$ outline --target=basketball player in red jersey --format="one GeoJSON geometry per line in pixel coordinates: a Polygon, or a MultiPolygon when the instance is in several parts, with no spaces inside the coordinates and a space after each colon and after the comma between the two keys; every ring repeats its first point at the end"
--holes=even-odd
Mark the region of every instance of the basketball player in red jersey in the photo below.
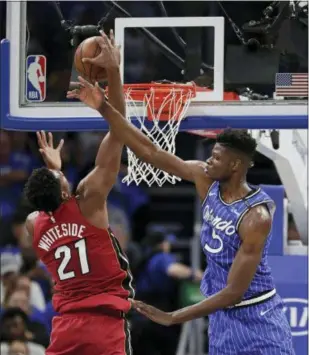
{"type": "MultiPolygon", "coordinates": [[[[125,314],[131,308],[128,298],[133,297],[132,278],[127,260],[109,226],[106,203],[107,197],[116,179],[120,166],[121,154],[123,146],[115,137],[112,129],[102,141],[97,154],[94,168],[79,184],[75,195],[71,195],[68,182],[61,170],[61,162],[60,153],[63,141],[54,149],[52,134],[47,139],[44,131],[37,134],[40,151],[47,166],[33,171],[25,187],[25,195],[36,211],[28,216],[26,226],[38,256],[45,264],[55,282],[53,300],[54,309],[61,315],[54,317],[51,338],[51,343],[46,352],[47,355],[123,355],[131,353],[130,337],[125,314]]],[[[103,63],[108,75],[109,93],[109,100],[124,116],[125,106],[119,70],[119,55],[111,32],[111,41],[103,33],[101,45],[108,42],[110,50],[103,56],[102,52],[96,60],[97,66],[103,63]]]]}

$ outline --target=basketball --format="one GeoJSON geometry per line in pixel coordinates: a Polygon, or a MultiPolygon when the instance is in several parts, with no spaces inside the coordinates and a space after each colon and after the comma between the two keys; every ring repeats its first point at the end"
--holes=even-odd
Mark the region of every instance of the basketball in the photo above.
{"type": "Polygon", "coordinates": [[[90,63],[85,63],[81,60],[84,58],[93,58],[99,55],[101,49],[97,41],[98,37],[90,37],[80,43],[75,53],[74,61],[74,65],[78,73],[83,77],[91,82],[100,81],[104,81],[107,79],[107,75],[106,70],[100,67],[94,65],[90,63]]]}

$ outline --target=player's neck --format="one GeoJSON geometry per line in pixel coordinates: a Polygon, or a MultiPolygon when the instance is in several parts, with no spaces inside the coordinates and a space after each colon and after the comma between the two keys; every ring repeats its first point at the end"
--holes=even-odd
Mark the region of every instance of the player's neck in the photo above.
{"type": "Polygon", "coordinates": [[[245,176],[243,179],[231,180],[227,182],[224,182],[220,183],[220,191],[222,198],[228,202],[233,202],[233,200],[237,200],[237,199],[245,197],[251,189],[248,184],[245,178],[245,176]]]}

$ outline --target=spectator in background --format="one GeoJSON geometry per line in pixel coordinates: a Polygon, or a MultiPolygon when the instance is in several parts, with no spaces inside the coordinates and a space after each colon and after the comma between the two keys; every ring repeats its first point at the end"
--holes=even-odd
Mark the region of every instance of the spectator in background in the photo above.
{"type": "MultiPolygon", "coordinates": [[[[197,282],[201,281],[203,274],[201,270],[194,270],[187,266],[177,261],[176,256],[170,253],[171,246],[171,242],[175,237],[167,234],[162,230],[158,230],[149,232],[142,242],[143,252],[144,257],[141,260],[136,270],[132,270],[135,277],[136,287],[136,298],[166,311],[171,311],[177,307],[177,291],[175,283],[176,280],[192,280],[197,282]]],[[[178,327],[163,327],[152,322],[144,317],[134,314],[132,320],[133,329],[132,334],[132,341],[134,354],[139,355],[145,354],[150,355],[154,354],[159,355],[174,355],[175,353],[178,341],[178,327]]]]}
{"type": "MultiPolygon", "coordinates": [[[[1,270],[1,305],[5,300],[5,296],[11,294],[15,290],[22,290],[27,293],[29,298],[30,306],[34,307],[40,311],[43,312],[45,309],[46,304],[43,293],[40,287],[37,282],[31,281],[30,278],[25,275],[19,275],[19,266],[14,262],[16,258],[12,257],[11,260],[7,260],[7,262],[1,270]]],[[[4,256],[3,259],[10,259],[4,256]]]]}
{"type": "MultiPolygon", "coordinates": [[[[50,276],[44,264],[38,260],[36,255],[32,247],[28,246],[23,248],[21,252],[22,258],[22,265],[20,271],[22,274],[27,275],[28,278],[32,280],[31,284],[34,284],[36,288],[39,288],[41,294],[40,297],[40,303],[38,297],[36,297],[37,303],[36,305],[39,310],[44,311],[45,309],[45,301],[51,300],[51,295],[52,281],[50,276]]],[[[31,290],[32,289],[30,298],[32,304],[32,293],[36,292],[38,295],[38,291],[35,290],[33,286],[31,286],[31,290]]]]}
{"type": "Polygon", "coordinates": [[[0,242],[0,251],[1,253],[6,250],[13,249],[17,252],[19,252],[19,238],[22,234],[24,229],[24,223],[27,215],[18,209],[17,210],[12,217],[8,218],[0,218],[0,237],[1,235],[0,242]]]}
{"type": "Polygon", "coordinates": [[[45,348],[37,344],[27,341],[28,342],[24,341],[15,340],[10,343],[1,343],[1,355],[45,355],[45,348]]]}
{"type": "Polygon", "coordinates": [[[11,292],[15,286],[16,280],[21,264],[20,255],[7,252],[5,253],[1,253],[0,257],[1,259],[1,270],[0,293],[0,297],[1,305],[3,304],[5,296],[8,292],[11,292]]]}
{"type": "Polygon", "coordinates": [[[128,244],[131,240],[131,235],[136,241],[137,236],[132,234],[133,220],[139,210],[145,209],[149,202],[149,198],[145,191],[141,187],[134,184],[128,185],[122,181],[126,174],[127,169],[126,166],[122,165],[121,170],[117,178],[117,180],[108,197],[108,208],[110,224],[121,246],[126,251],[128,244]]]}
{"type": "Polygon", "coordinates": [[[32,340],[37,343],[43,345],[41,346],[47,347],[49,343],[49,338],[47,332],[47,328],[45,319],[44,314],[33,307],[31,307],[28,294],[23,290],[14,290],[11,294],[7,295],[4,305],[4,309],[3,313],[4,315],[12,309],[19,309],[25,314],[27,318],[26,322],[27,328],[32,334],[32,340]]]}
{"type": "Polygon", "coordinates": [[[10,355],[9,350],[15,350],[16,352],[17,345],[15,342],[27,343],[27,347],[26,350],[31,350],[30,355],[40,354],[44,354],[44,347],[38,345],[39,343],[37,340],[35,333],[31,332],[28,326],[28,317],[21,309],[17,308],[11,308],[4,312],[1,316],[0,336],[1,348],[1,355],[5,350],[10,355]]]}
{"type": "Polygon", "coordinates": [[[31,281],[31,279],[26,275],[20,275],[17,277],[16,286],[16,290],[20,290],[25,292],[26,293],[29,300],[29,306],[30,306],[36,309],[41,312],[45,311],[46,305],[45,299],[44,298],[43,293],[37,282],[31,281]]]}
{"type": "Polygon", "coordinates": [[[16,288],[6,295],[4,303],[4,308],[12,308],[17,307],[21,309],[26,313],[29,318],[31,322],[39,323],[42,325],[46,326],[45,318],[44,317],[44,313],[30,303],[29,291],[28,290],[17,285],[16,284],[16,288]]]}
{"type": "Polygon", "coordinates": [[[14,355],[31,355],[28,348],[27,343],[23,341],[16,340],[10,343],[11,344],[1,344],[1,354],[14,355]],[[5,345],[7,346],[5,347],[4,345],[5,345]]]}
{"type": "Polygon", "coordinates": [[[32,169],[32,162],[31,155],[24,151],[14,151],[12,148],[12,144],[10,136],[8,132],[2,130],[0,133],[0,167],[1,171],[0,178],[0,206],[2,217],[6,217],[13,214],[19,202],[21,194],[23,190],[23,185],[32,169]]]}
{"type": "Polygon", "coordinates": [[[54,309],[53,304],[52,306],[52,301],[49,301],[46,306],[46,308],[44,314],[45,321],[47,329],[49,336],[51,333],[52,327],[52,323],[53,317],[57,316],[58,314],[54,309]]]}

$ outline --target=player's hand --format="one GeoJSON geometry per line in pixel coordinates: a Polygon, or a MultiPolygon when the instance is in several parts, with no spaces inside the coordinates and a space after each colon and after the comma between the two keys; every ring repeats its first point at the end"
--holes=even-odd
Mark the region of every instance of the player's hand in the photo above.
{"type": "Polygon", "coordinates": [[[96,81],[95,85],[93,85],[86,80],[80,76],[78,78],[79,82],[77,83],[72,83],[78,85],[78,89],[75,89],[67,92],[67,98],[72,99],[78,99],[84,103],[88,106],[96,110],[98,110],[104,104],[105,100],[105,94],[104,90],[100,88],[99,84],[96,81]]]}
{"type": "Polygon", "coordinates": [[[37,138],[40,152],[46,165],[49,169],[60,170],[61,170],[62,163],[61,158],[61,150],[63,146],[65,140],[61,139],[57,147],[55,148],[54,149],[53,136],[51,132],[48,133],[48,140],[44,131],[39,131],[41,132],[37,132],[37,138]]]}
{"type": "Polygon", "coordinates": [[[169,326],[173,324],[172,319],[172,313],[170,313],[164,312],[158,309],[143,302],[135,300],[131,300],[131,303],[134,309],[138,310],[137,311],[153,321],[157,323],[165,326],[169,326]]]}
{"type": "Polygon", "coordinates": [[[100,31],[101,35],[102,36],[98,38],[97,42],[100,46],[101,50],[100,54],[96,57],[92,58],[83,58],[82,61],[88,63],[101,67],[107,70],[110,70],[118,68],[120,64],[120,47],[115,45],[115,40],[113,30],[110,30],[110,34],[109,38],[104,32],[105,31],[100,31]]]}

